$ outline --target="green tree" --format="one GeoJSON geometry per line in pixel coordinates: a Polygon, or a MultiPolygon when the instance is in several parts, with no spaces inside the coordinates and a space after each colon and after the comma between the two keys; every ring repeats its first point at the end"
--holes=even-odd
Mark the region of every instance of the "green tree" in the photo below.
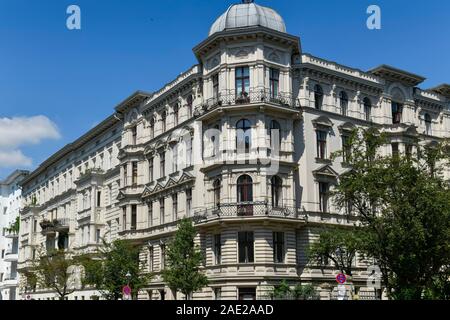
{"type": "MultiPolygon", "coordinates": [[[[449,183],[443,179],[444,168],[448,168],[449,150],[446,142],[424,147],[416,144],[416,151],[406,155],[383,156],[380,151],[386,146],[387,137],[373,129],[354,131],[349,140],[351,150],[348,160],[352,170],[342,176],[333,194],[337,207],[346,208],[351,203],[361,222],[364,235],[360,250],[369,258],[373,258],[381,269],[383,282],[386,287],[389,297],[396,299],[421,299],[428,292],[448,287],[448,267],[450,263],[450,196],[449,183]],[[436,286],[436,278],[441,280],[440,285],[436,286]]],[[[434,292],[434,296],[444,296],[434,292]]]]}
{"type": "Polygon", "coordinates": [[[139,254],[142,247],[123,240],[117,240],[112,243],[103,242],[103,247],[99,249],[95,254],[81,256],[77,258],[84,268],[83,284],[92,286],[99,291],[104,299],[111,300],[117,300],[122,297],[122,290],[125,285],[129,285],[132,290],[132,297],[136,300],[139,290],[147,285],[151,279],[152,275],[146,272],[144,265],[139,262],[139,254]]]}
{"type": "Polygon", "coordinates": [[[173,239],[169,244],[167,249],[167,268],[161,272],[164,280],[173,290],[182,292],[185,296],[185,299],[190,299],[193,292],[205,287],[208,283],[208,278],[199,270],[203,260],[203,254],[195,244],[194,241],[197,233],[190,219],[184,219],[179,222],[177,231],[173,239]]]}
{"type": "Polygon", "coordinates": [[[53,290],[58,294],[60,299],[64,300],[66,296],[72,293],[76,290],[76,278],[75,269],[78,263],[72,258],[71,258],[69,253],[63,250],[56,250],[46,251],[42,248],[38,250],[39,257],[30,271],[25,275],[27,279],[28,284],[32,287],[39,285],[38,287],[53,290]]]}

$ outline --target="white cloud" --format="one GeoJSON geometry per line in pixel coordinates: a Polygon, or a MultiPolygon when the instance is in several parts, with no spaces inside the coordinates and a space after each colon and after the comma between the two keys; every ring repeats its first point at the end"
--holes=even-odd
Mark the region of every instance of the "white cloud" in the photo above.
{"type": "Polygon", "coordinates": [[[32,159],[24,154],[19,148],[26,145],[35,145],[40,143],[44,140],[49,139],[55,140],[61,137],[57,125],[44,116],[34,116],[31,117],[0,118],[0,168],[11,168],[30,167],[32,164],[32,159]]]}
{"type": "Polygon", "coordinates": [[[19,150],[1,150],[0,148],[0,168],[9,168],[30,167],[32,164],[32,159],[28,157],[27,157],[19,150]]]}

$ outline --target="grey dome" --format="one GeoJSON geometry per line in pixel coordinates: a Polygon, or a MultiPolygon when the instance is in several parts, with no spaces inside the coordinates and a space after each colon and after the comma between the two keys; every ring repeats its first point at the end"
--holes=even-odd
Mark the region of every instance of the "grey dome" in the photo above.
{"type": "Polygon", "coordinates": [[[286,27],[284,21],[280,15],[275,11],[273,9],[257,5],[252,2],[250,3],[243,3],[230,6],[227,11],[218,18],[212,26],[209,33],[209,37],[215,33],[230,29],[257,26],[261,26],[286,33],[286,27]]]}

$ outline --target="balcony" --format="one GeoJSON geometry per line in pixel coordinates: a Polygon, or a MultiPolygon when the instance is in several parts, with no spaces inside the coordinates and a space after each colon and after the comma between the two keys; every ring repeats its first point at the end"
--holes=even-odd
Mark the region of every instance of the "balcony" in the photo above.
{"type": "Polygon", "coordinates": [[[61,231],[68,230],[70,225],[70,219],[64,218],[60,219],[55,219],[51,221],[45,219],[40,222],[40,225],[42,230],[42,234],[46,234],[59,232],[61,231]]]}
{"type": "Polygon", "coordinates": [[[0,288],[3,289],[11,288],[12,287],[16,287],[18,284],[17,273],[13,274],[5,274],[3,281],[0,284],[0,288]]]}
{"type": "Polygon", "coordinates": [[[306,216],[302,213],[300,213],[296,207],[284,206],[274,207],[270,204],[266,202],[244,202],[242,203],[237,203],[221,204],[217,207],[199,211],[194,214],[195,220],[197,224],[203,223],[215,220],[251,219],[271,218],[286,219],[302,221],[306,221],[306,216]]]}
{"type": "Polygon", "coordinates": [[[17,232],[13,230],[6,230],[6,232],[5,237],[11,239],[18,238],[19,236],[18,232],[17,232]]]}
{"type": "Polygon", "coordinates": [[[269,89],[261,87],[259,88],[250,88],[249,93],[245,92],[238,95],[235,90],[227,90],[222,92],[216,97],[211,98],[206,101],[198,112],[202,114],[206,113],[219,107],[224,107],[228,106],[241,105],[256,104],[265,103],[290,108],[299,108],[300,106],[299,100],[294,98],[292,94],[281,92],[275,95],[271,93],[269,89]]]}
{"type": "Polygon", "coordinates": [[[17,249],[15,250],[8,249],[10,250],[6,251],[4,259],[5,262],[14,262],[18,261],[18,253],[17,249]]]}

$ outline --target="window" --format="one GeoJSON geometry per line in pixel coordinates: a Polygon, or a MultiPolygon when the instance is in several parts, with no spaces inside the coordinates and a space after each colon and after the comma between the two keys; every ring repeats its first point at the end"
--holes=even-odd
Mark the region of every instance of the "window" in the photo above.
{"type": "Polygon", "coordinates": [[[179,123],[179,106],[180,105],[176,104],[175,105],[173,108],[174,124],[174,126],[177,126],[179,123]]]}
{"type": "Polygon", "coordinates": [[[165,222],[165,207],[164,198],[162,198],[159,200],[160,208],[160,224],[164,224],[165,222]]]}
{"type": "Polygon", "coordinates": [[[37,232],[37,222],[39,221],[35,220],[33,222],[33,232],[37,232]]]}
{"type": "Polygon", "coordinates": [[[285,250],[284,233],[282,232],[273,232],[273,253],[274,263],[284,263],[285,250]]]}
{"type": "Polygon", "coordinates": [[[126,209],[126,207],[123,207],[122,212],[122,229],[125,230],[126,230],[127,224],[126,209]]]}
{"type": "Polygon", "coordinates": [[[270,140],[271,148],[276,148],[280,149],[282,140],[281,133],[281,127],[277,120],[272,120],[270,123],[270,140]],[[277,146],[274,145],[274,141],[276,141],[280,144],[277,146]]]}
{"type": "Polygon", "coordinates": [[[186,166],[188,167],[192,165],[192,147],[193,139],[192,137],[185,142],[187,143],[186,150],[186,166]]]}
{"type": "Polygon", "coordinates": [[[153,226],[153,202],[149,202],[148,205],[148,219],[147,217],[148,226],[149,228],[153,226]]]}
{"type": "Polygon", "coordinates": [[[413,146],[412,144],[406,144],[405,147],[405,153],[407,158],[410,158],[412,156],[413,146]]]}
{"type": "Polygon", "coordinates": [[[212,76],[213,90],[213,97],[214,99],[218,99],[219,95],[219,74],[216,74],[212,76]]]}
{"type": "Polygon", "coordinates": [[[280,207],[282,204],[282,182],[281,178],[277,176],[273,176],[271,179],[271,189],[272,203],[272,207],[280,207]]]}
{"type": "Polygon", "coordinates": [[[5,255],[5,250],[3,249],[1,253],[1,258],[3,259],[5,255]]]}
{"type": "Polygon", "coordinates": [[[149,249],[148,260],[149,272],[153,272],[154,270],[153,264],[154,260],[154,250],[153,246],[150,246],[149,249]]]}
{"type": "Polygon", "coordinates": [[[280,72],[278,69],[270,68],[270,75],[269,79],[270,83],[270,97],[273,98],[277,98],[279,94],[279,80],[280,72]]]}
{"type": "Polygon", "coordinates": [[[246,119],[242,119],[237,122],[236,127],[237,130],[236,135],[236,147],[238,151],[238,155],[243,149],[246,154],[250,151],[251,141],[251,123],[250,121],[246,119]]]}
{"type": "Polygon", "coordinates": [[[343,135],[342,138],[342,151],[343,161],[344,163],[348,163],[349,159],[350,154],[351,156],[351,152],[350,137],[347,135],[343,135]]]}
{"type": "Polygon", "coordinates": [[[155,120],[153,116],[150,120],[149,127],[150,139],[153,139],[155,135],[154,133],[155,127],[155,120]]]}
{"type": "MultiPolygon", "coordinates": [[[[124,186],[127,186],[128,184],[128,174],[127,165],[126,163],[123,167],[124,181],[124,186]]],[[[85,206],[84,208],[86,208],[85,206]]]]}
{"type": "Polygon", "coordinates": [[[192,189],[190,188],[186,190],[186,212],[189,217],[191,212],[192,206],[192,189]]]}
{"type": "Polygon", "coordinates": [[[101,231],[100,229],[96,229],[96,243],[100,243],[101,239],[101,231]]]}
{"type": "Polygon", "coordinates": [[[187,98],[187,110],[188,118],[191,118],[193,114],[192,111],[193,103],[193,99],[192,95],[189,95],[187,98]]]}
{"type": "Polygon", "coordinates": [[[132,145],[136,145],[137,143],[137,126],[133,126],[131,129],[132,135],[132,145]]]}
{"type": "Polygon", "coordinates": [[[166,246],[165,244],[161,244],[160,246],[161,252],[161,270],[164,269],[165,269],[166,265],[166,246]]]}
{"type": "Polygon", "coordinates": [[[221,288],[214,288],[215,301],[216,300],[221,300],[221,288]]]}
{"type": "Polygon", "coordinates": [[[392,156],[394,157],[398,157],[399,155],[399,143],[393,143],[391,144],[392,150],[392,156]]]}
{"type": "Polygon", "coordinates": [[[172,197],[172,208],[173,212],[172,213],[173,217],[173,221],[177,221],[178,219],[178,196],[177,194],[173,194],[172,197]]]}
{"type": "Polygon", "coordinates": [[[339,95],[340,102],[341,114],[345,116],[347,115],[348,109],[348,97],[346,93],[347,92],[341,91],[339,95]]]}
{"type": "Polygon", "coordinates": [[[166,177],[165,176],[165,154],[166,153],[162,152],[160,154],[160,178],[166,177]]]}
{"type": "Polygon", "coordinates": [[[319,130],[316,132],[317,140],[317,157],[320,159],[326,159],[327,157],[326,152],[327,154],[327,132],[325,131],[319,130]]]}
{"type": "Polygon", "coordinates": [[[239,300],[256,300],[256,288],[239,288],[238,290],[239,300]]]}
{"type": "Polygon", "coordinates": [[[153,157],[149,159],[148,158],[149,178],[149,182],[153,182],[154,178],[153,171],[154,173],[154,159],[153,157]]]}
{"type": "Polygon", "coordinates": [[[214,237],[214,248],[215,264],[217,265],[221,264],[221,234],[215,234],[214,237]]]}
{"type": "Polygon", "coordinates": [[[392,104],[392,114],[393,124],[397,124],[401,123],[403,107],[401,104],[393,101],[392,104]]]}
{"type": "Polygon", "coordinates": [[[138,184],[138,163],[136,162],[132,162],[132,185],[135,186],[138,184]]]}
{"type": "Polygon", "coordinates": [[[221,183],[220,179],[216,179],[213,184],[214,201],[214,205],[217,209],[218,208],[220,207],[221,191],[221,183]]]}
{"type": "Polygon", "coordinates": [[[366,97],[363,101],[364,108],[364,112],[365,120],[367,121],[371,121],[371,111],[372,107],[370,99],[366,97]]]}
{"type": "Polygon", "coordinates": [[[319,199],[320,211],[324,213],[328,212],[328,208],[329,192],[329,184],[324,182],[319,182],[319,199]]]}
{"type": "Polygon", "coordinates": [[[319,85],[315,85],[314,90],[314,98],[315,108],[319,110],[321,110],[323,105],[323,90],[321,86],[319,85]]]}
{"type": "Polygon", "coordinates": [[[167,112],[165,111],[164,110],[161,114],[161,124],[162,132],[165,132],[166,130],[166,124],[167,112]]]}
{"type": "Polygon", "coordinates": [[[425,134],[430,135],[431,135],[432,131],[431,130],[432,120],[430,114],[426,113],[424,117],[425,123],[425,134]]]}
{"type": "Polygon", "coordinates": [[[177,172],[178,170],[178,145],[174,145],[172,149],[172,168],[173,172],[177,172]]]}
{"type": "Polygon", "coordinates": [[[238,203],[248,202],[252,202],[253,200],[253,184],[252,179],[250,176],[246,175],[241,175],[243,176],[240,176],[237,182],[237,199],[238,203]]]}
{"type": "Polygon", "coordinates": [[[132,205],[131,208],[131,230],[136,230],[137,228],[137,205],[132,205]]]}
{"type": "Polygon", "coordinates": [[[97,191],[97,204],[96,202],[97,207],[101,207],[101,191],[97,191]]]}
{"type": "Polygon", "coordinates": [[[239,263],[253,263],[254,261],[254,236],[253,232],[238,232],[238,239],[239,259],[239,263]]]}
{"type": "Polygon", "coordinates": [[[237,67],[236,70],[235,78],[236,82],[235,81],[236,94],[238,98],[247,98],[250,90],[250,84],[249,67],[237,67]]]}

